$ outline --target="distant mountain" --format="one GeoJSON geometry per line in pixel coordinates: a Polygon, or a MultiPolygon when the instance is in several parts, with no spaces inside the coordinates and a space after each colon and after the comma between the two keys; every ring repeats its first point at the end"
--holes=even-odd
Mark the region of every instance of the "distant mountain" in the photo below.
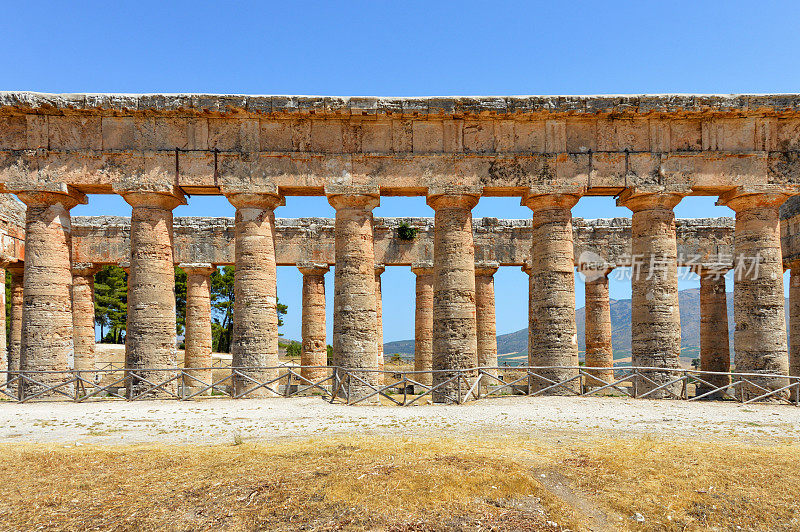
{"type": "MultiPolygon", "coordinates": [[[[694,288],[679,291],[679,302],[683,357],[692,358],[699,356],[700,333],[700,288],[694,288]]],[[[610,306],[612,329],[612,344],[615,358],[629,357],[631,353],[631,299],[611,300],[610,306]]],[[[527,352],[528,328],[514,332],[497,336],[499,354],[527,352]]],[[[414,340],[406,340],[384,344],[384,353],[398,353],[413,356],[414,348],[414,340]]],[[[576,312],[579,351],[583,354],[585,347],[584,337],[585,325],[585,308],[580,308],[576,312]]],[[[733,353],[733,293],[727,293],[729,339],[732,353],[733,353]]],[[[787,310],[786,317],[788,326],[788,299],[785,306],[787,310]]]]}

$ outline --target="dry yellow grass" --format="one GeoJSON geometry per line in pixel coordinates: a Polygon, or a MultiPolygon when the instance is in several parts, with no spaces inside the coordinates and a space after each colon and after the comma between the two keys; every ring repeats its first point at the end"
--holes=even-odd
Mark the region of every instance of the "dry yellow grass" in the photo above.
{"type": "Polygon", "coordinates": [[[121,447],[2,445],[0,453],[0,529],[100,530],[195,530],[212,528],[226,530],[509,530],[604,529],[700,530],[705,528],[756,530],[798,529],[799,524],[797,494],[800,490],[799,445],[754,446],[662,441],[649,439],[561,444],[535,439],[394,440],[374,437],[355,438],[221,446],[133,446],[121,447]],[[646,517],[643,524],[630,519],[637,511],[646,517]]]}

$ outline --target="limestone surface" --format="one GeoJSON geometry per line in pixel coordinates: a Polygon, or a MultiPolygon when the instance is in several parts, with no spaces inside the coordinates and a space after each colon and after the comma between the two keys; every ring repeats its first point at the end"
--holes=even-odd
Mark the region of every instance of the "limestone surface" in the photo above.
{"type": "MultiPolygon", "coordinates": [[[[234,284],[235,297],[234,312],[235,317],[232,344],[232,367],[243,368],[274,368],[257,370],[241,370],[252,379],[237,375],[234,379],[235,393],[240,394],[274,378],[278,364],[278,327],[276,273],[274,231],[275,224],[274,210],[282,200],[276,195],[235,194],[227,197],[236,208],[236,266],[234,284]]],[[[247,397],[269,396],[269,391],[262,387],[250,392],[247,397]]]]}
{"type": "Polygon", "coordinates": [[[301,375],[310,382],[316,382],[328,376],[328,370],[308,366],[327,366],[326,320],[325,275],[329,270],[327,264],[301,263],[298,267],[303,276],[302,295],[302,318],[301,375]]]}
{"type": "Polygon", "coordinates": [[[471,383],[455,380],[451,369],[465,369],[477,366],[477,332],[475,298],[475,264],[473,242],[471,209],[477,204],[478,197],[468,194],[442,194],[429,197],[427,202],[435,211],[433,299],[433,385],[438,386],[432,395],[435,402],[447,402],[448,398],[468,391],[471,383]]]}
{"type": "Polygon", "coordinates": [[[182,383],[189,388],[191,394],[199,391],[212,383],[212,340],[210,295],[211,277],[216,268],[209,264],[180,264],[187,276],[184,351],[184,367],[186,374],[182,383]]]}
{"type": "Polygon", "coordinates": [[[123,196],[132,207],[130,235],[131,246],[128,286],[126,350],[126,367],[136,370],[128,381],[128,393],[133,397],[143,394],[150,396],[165,396],[176,391],[176,380],[156,390],[152,383],[159,383],[172,376],[168,369],[177,367],[176,355],[175,300],[174,286],[175,282],[172,237],[172,210],[180,203],[180,199],[168,194],[135,192],[123,196]]]}

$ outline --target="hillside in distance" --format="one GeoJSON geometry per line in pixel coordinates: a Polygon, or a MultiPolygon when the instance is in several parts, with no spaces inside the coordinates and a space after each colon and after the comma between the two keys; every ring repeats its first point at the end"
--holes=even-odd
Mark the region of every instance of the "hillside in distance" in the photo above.
{"type": "MultiPolygon", "coordinates": [[[[679,291],[679,299],[682,345],[682,356],[689,358],[699,357],[700,335],[700,292],[698,287],[679,291]]],[[[615,359],[629,357],[631,352],[631,299],[611,300],[610,305],[612,329],[612,342],[615,359]]],[[[527,328],[514,332],[497,336],[499,354],[506,354],[527,352],[528,329],[527,328]]],[[[384,344],[384,352],[388,354],[395,353],[413,356],[414,340],[405,340],[384,344]]],[[[585,323],[585,308],[579,308],[576,312],[579,351],[583,354],[585,347],[584,337],[585,323]]],[[[727,296],[729,340],[733,354],[733,294],[729,292],[727,296]]],[[[788,300],[786,305],[788,325],[788,300]]]]}

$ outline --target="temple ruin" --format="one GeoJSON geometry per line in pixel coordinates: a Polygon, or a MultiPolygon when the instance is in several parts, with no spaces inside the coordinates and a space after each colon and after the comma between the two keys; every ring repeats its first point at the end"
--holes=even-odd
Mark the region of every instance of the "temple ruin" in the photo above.
{"type": "Polygon", "coordinates": [[[683,393],[672,372],[679,369],[678,267],[689,267],[699,274],[701,293],[701,371],[697,395],[732,385],[730,347],[734,348],[742,398],[777,397],[800,386],[800,341],[786,342],[783,269],[791,268],[790,333],[800,339],[800,204],[789,197],[800,193],[800,95],[423,98],[363,98],[183,95],[59,95],[0,92],[0,192],[7,194],[0,202],[2,266],[12,272],[11,329],[7,363],[8,377],[28,373],[18,384],[33,391],[59,385],[71,372],[94,371],[93,274],[104,264],[122,265],[128,272],[127,393],[156,395],[176,388],[178,378],[165,383],[158,372],[176,366],[174,265],[180,265],[188,276],[185,383],[210,382],[210,332],[209,277],[216,265],[236,265],[232,389],[251,396],[270,395],[278,364],[276,266],[296,266],[303,274],[302,377],[313,381],[326,375],[324,275],[334,268],[333,370],[348,374],[348,397],[376,397],[383,377],[380,277],[386,267],[409,266],[416,275],[415,378],[441,403],[474,392],[475,367],[489,376],[497,364],[493,276],[499,267],[521,267],[529,276],[529,366],[539,368],[527,391],[565,394],[614,381],[607,276],[616,267],[632,268],[632,365],[650,369],[636,381],[638,395],[667,398],[683,393]],[[172,211],[190,195],[224,195],[236,209],[236,218],[173,218],[172,211]],[[274,214],[286,196],[326,196],[336,212],[335,219],[279,219],[274,214]],[[474,219],[471,213],[481,196],[515,196],[532,211],[530,220],[474,219]],[[582,196],[613,196],[632,213],[632,219],[584,220],[571,216],[571,209],[582,196]],[[689,195],[713,196],[735,211],[735,218],[675,220],[673,208],[689,195]],[[425,196],[435,218],[373,218],[381,196],[425,196]],[[87,194],[120,194],[132,207],[132,217],[70,217],[70,209],[87,201],[87,194]],[[586,278],[586,371],[579,370],[573,272],[577,266],[586,278]],[[734,268],[734,346],[729,346],[724,274],[734,268]],[[411,240],[397,236],[401,223],[418,231],[411,240]]]}

